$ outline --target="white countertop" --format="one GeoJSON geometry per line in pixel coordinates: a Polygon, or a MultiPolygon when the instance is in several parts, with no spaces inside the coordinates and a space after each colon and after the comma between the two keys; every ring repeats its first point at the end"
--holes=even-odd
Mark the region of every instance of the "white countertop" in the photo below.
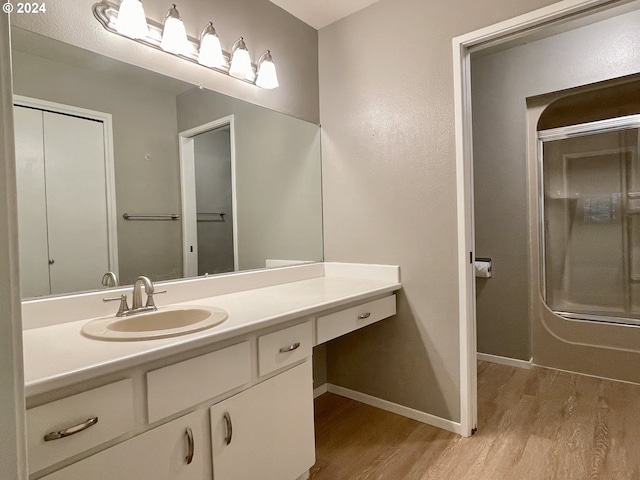
{"type": "MultiPolygon", "coordinates": [[[[104,341],[87,338],[81,334],[81,326],[92,319],[86,319],[29,329],[23,332],[25,388],[27,398],[44,393],[175,354],[190,350],[326,310],[370,298],[400,289],[399,279],[369,279],[334,276],[323,276],[309,279],[187,301],[180,304],[215,306],[227,311],[230,317],[222,324],[200,332],[165,339],[134,341],[104,341]]],[[[158,296],[157,303],[162,309],[162,298],[158,296]]]]}

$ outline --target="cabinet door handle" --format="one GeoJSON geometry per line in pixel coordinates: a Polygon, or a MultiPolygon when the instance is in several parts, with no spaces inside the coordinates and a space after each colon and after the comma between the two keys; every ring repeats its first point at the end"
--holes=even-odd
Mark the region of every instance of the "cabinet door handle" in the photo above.
{"type": "Polygon", "coordinates": [[[296,343],[289,345],[290,346],[280,348],[279,351],[281,353],[287,353],[295,350],[301,346],[300,342],[296,342],[296,343]]]}
{"type": "Polygon", "coordinates": [[[366,312],[366,313],[359,315],[358,315],[357,319],[360,320],[366,319],[370,317],[371,313],[370,312],[366,312]]]}
{"type": "Polygon", "coordinates": [[[230,445],[232,438],[233,432],[233,428],[231,418],[229,413],[225,412],[223,416],[223,418],[225,422],[226,428],[225,445],[230,445]]]}
{"type": "Polygon", "coordinates": [[[194,454],[194,441],[192,429],[189,427],[187,427],[185,433],[187,440],[187,455],[185,459],[187,464],[191,464],[193,460],[194,454]]]}
{"type": "Polygon", "coordinates": [[[67,437],[78,433],[85,430],[94,425],[98,423],[98,416],[94,417],[91,417],[84,422],[80,424],[55,432],[50,432],[44,436],[44,441],[50,441],[59,439],[67,437]]]}

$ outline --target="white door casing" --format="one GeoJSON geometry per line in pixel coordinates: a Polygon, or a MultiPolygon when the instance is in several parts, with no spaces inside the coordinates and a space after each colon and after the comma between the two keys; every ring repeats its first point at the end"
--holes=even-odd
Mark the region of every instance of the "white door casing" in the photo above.
{"type": "Polygon", "coordinates": [[[2,322],[0,322],[0,363],[2,370],[0,378],[0,433],[2,437],[2,448],[0,448],[0,463],[3,477],[19,480],[27,480],[26,430],[21,315],[19,277],[17,199],[12,104],[12,89],[9,15],[0,15],[0,305],[2,309],[2,322]]]}
{"type": "Polygon", "coordinates": [[[461,431],[463,436],[470,436],[477,426],[477,380],[475,294],[475,280],[473,262],[475,246],[474,231],[472,121],[471,100],[471,52],[510,41],[535,30],[539,30],[593,12],[601,12],[621,5],[635,3],[631,0],[565,0],[554,4],[466,34],[453,39],[456,171],[457,191],[459,302],[461,431]]]}
{"type": "Polygon", "coordinates": [[[230,115],[219,119],[179,133],[181,191],[183,242],[183,273],[185,278],[193,277],[198,275],[197,217],[196,200],[195,143],[194,136],[228,125],[230,130],[231,176],[233,239],[234,265],[234,271],[238,271],[239,266],[238,253],[237,226],[236,177],[235,133],[234,115],[230,115]]]}

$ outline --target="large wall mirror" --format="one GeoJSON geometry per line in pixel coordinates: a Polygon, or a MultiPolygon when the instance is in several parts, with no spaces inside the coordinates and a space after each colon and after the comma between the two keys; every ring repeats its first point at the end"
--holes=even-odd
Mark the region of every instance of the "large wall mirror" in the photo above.
{"type": "Polygon", "coordinates": [[[24,298],[61,294],[131,284],[138,275],[146,275],[154,281],[269,267],[290,263],[323,260],[320,135],[319,126],[14,27],[12,43],[17,162],[21,285],[24,298]]]}

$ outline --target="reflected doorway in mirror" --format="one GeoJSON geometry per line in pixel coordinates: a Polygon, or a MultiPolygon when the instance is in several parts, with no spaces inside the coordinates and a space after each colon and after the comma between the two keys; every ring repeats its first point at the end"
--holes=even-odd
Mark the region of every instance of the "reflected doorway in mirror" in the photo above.
{"type": "Polygon", "coordinates": [[[231,115],[194,128],[179,134],[183,223],[183,261],[185,277],[234,271],[238,271],[238,259],[236,209],[234,117],[231,115]]]}

